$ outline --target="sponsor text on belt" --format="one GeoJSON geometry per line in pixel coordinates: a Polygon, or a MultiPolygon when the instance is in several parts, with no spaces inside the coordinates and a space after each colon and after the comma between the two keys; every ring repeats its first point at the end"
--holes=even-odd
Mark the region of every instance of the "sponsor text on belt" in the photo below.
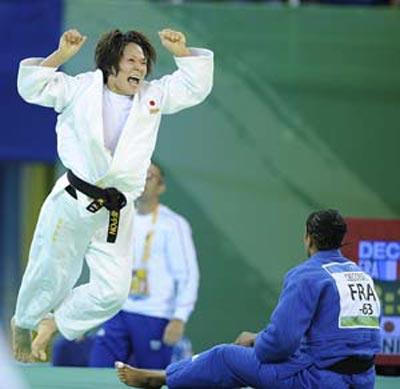
{"type": "Polygon", "coordinates": [[[107,237],[107,242],[114,243],[116,240],[118,232],[120,217],[120,210],[127,204],[126,196],[115,188],[106,188],[104,189],[84,181],[78,177],[70,170],[68,170],[67,177],[70,185],[68,185],[65,189],[73,198],[77,199],[76,189],[84,194],[93,199],[93,200],[86,208],[89,212],[95,213],[104,207],[109,211],[109,221],[107,237]]]}

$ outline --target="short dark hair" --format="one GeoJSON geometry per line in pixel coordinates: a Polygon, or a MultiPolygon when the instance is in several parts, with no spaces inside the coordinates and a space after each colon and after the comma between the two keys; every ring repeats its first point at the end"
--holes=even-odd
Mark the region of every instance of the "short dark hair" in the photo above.
{"type": "Polygon", "coordinates": [[[331,209],[326,210],[321,210],[311,213],[307,219],[306,226],[306,231],[312,238],[318,250],[329,250],[341,248],[343,239],[347,231],[347,226],[344,219],[337,210],[331,209]]]}
{"type": "Polygon", "coordinates": [[[110,74],[112,74],[115,70],[118,74],[119,68],[119,63],[122,57],[126,45],[130,43],[134,43],[141,47],[147,62],[147,74],[151,73],[154,64],[156,60],[156,51],[146,36],[140,32],[134,31],[129,31],[123,34],[120,30],[116,29],[102,35],[96,46],[95,53],[95,60],[97,68],[102,69],[104,82],[106,83],[110,74]]]}

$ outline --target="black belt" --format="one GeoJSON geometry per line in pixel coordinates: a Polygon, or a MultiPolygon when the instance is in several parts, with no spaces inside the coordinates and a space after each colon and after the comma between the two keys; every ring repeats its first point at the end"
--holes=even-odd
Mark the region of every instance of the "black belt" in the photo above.
{"type": "Polygon", "coordinates": [[[76,190],[86,195],[94,200],[94,201],[89,204],[86,209],[91,212],[94,213],[104,207],[109,211],[109,220],[107,242],[115,243],[118,231],[120,216],[120,210],[127,204],[126,196],[115,188],[101,188],[86,182],[77,177],[71,170],[68,170],[67,177],[70,184],[65,189],[71,196],[77,199],[76,190]]]}
{"type": "Polygon", "coordinates": [[[341,374],[351,375],[352,374],[359,374],[365,372],[371,368],[374,364],[374,357],[370,358],[364,358],[356,356],[351,356],[339,361],[332,365],[325,368],[325,369],[341,374]]]}

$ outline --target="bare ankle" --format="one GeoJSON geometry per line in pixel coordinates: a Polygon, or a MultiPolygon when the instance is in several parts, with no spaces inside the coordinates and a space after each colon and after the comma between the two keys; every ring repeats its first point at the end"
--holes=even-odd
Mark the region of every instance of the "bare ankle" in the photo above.
{"type": "Polygon", "coordinates": [[[148,377],[148,383],[151,388],[161,388],[164,384],[165,386],[166,382],[165,373],[162,371],[154,371],[152,374],[152,376],[148,377]]]}

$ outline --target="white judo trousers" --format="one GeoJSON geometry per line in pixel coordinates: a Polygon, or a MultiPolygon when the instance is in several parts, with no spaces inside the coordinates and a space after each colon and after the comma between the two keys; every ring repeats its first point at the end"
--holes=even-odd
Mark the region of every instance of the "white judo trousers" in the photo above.
{"type": "Polygon", "coordinates": [[[41,59],[30,58],[21,62],[18,78],[18,91],[27,102],[53,108],[59,113],[56,127],[59,156],[65,167],[72,170],[79,178],[103,188],[115,187],[127,197],[127,204],[121,211],[118,235],[115,243],[107,243],[107,229],[109,221],[109,213],[104,207],[94,214],[85,209],[92,200],[78,191],[76,200],[64,190],[69,185],[65,175],[59,179],[42,207],[32,243],[27,266],[18,296],[15,317],[16,326],[33,330],[47,314],[53,311],[59,331],[68,339],[76,338],[110,318],[119,310],[128,296],[130,287],[133,251],[133,202],[140,194],[144,187],[147,171],[155,145],[162,114],[170,114],[200,103],[211,92],[213,80],[213,52],[203,49],[191,49],[192,56],[175,58],[178,68],[174,73],[144,84],[134,97],[130,111],[113,156],[104,147],[102,112],[103,76],[100,70],[71,77],[55,69],[39,66],[41,59]],[[90,281],[86,284],[73,288],[81,272],[84,259],[90,268],[90,281]]]}
{"type": "Polygon", "coordinates": [[[87,212],[86,206],[92,201],[78,191],[78,201],[69,195],[64,189],[67,185],[66,177],[62,177],[43,204],[31,246],[28,264],[21,286],[16,311],[16,324],[21,327],[34,329],[40,320],[53,309],[58,329],[67,339],[74,339],[82,335],[89,329],[100,325],[103,321],[117,313],[129,293],[131,277],[133,244],[133,201],[130,197],[126,206],[121,210],[120,223],[116,242],[112,244],[106,242],[109,213],[104,207],[96,213],[87,212]],[[81,274],[84,258],[90,270],[90,279],[88,283],[72,289],[81,274]]]}

